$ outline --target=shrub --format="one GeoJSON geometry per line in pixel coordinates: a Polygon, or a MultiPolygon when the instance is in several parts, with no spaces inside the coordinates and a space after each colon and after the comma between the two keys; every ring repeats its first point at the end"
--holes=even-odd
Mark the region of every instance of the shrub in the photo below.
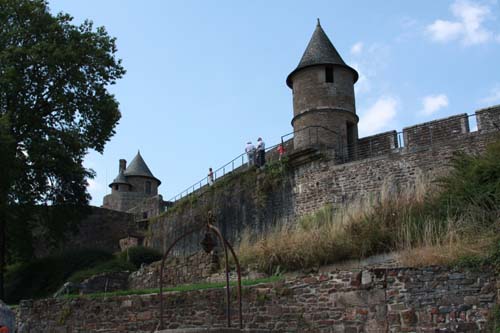
{"type": "Polygon", "coordinates": [[[74,250],[58,255],[51,256],[34,260],[28,263],[20,263],[9,267],[6,274],[6,297],[5,301],[8,303],[16,303],[23,299],[30,299],[48,296],[55,292],[63,283],[67,281],[68,277],[78,270],[84,269],[109,260],[113,258],[112,254],[103,250],[91,249],[81,249],[79,250],[74,250]]]}
{"type": "Polygon", "coordinates": [[[120,253],[119,258],[122,260],[132,263],[136,269],[140,268],[141,264],[146,263],[144,264],[149,264],[155,261],[162,260],[162,254],[156,250],[151,248],[147,248],[142,246],[130,247],[127,251],[120,253]]]}
{"type": "Polygon", "coordinates": [[[69,277],[68,281],[75,283],[79,283],[88,278],[95,275],[103,273],[115,272],[126,271],[135,271],[136,267],[131,263],[117,258],[112,260],[104,262],[88,269],[80,270],[74,273],[69,277]]]}

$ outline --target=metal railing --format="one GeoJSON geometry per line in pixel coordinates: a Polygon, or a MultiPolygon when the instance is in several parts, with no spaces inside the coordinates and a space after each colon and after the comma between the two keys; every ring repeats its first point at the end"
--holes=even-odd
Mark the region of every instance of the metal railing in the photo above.
{"type": "MultiPolygon", "coordinates": [[[[217,169],[213,171],[213,181],[237,170],[243,166],[248,164],[247,152],[244,152],[222,166],[217,169]]],[[[186,188],[176,195],[172,197],[169,201],[173,202],[177,200],[181,199],[209,184],[208,175],[186,188]]],[[[266,152],[268,152],[275,149],[279,144],[265,149],[266,152]]]]}
{"type": "MultiPolygon", "coordinates": [[[[300,133],[308,132],[304,137],[308,142],[302,142],[302,146],[308,146],[321,149],[326,149],[332,152],[338,164],[384,155],[398,150],[403,147],[409,149],[423,149],[430,146],[452,140],[453,136],[457,137],[470,132],[470,119],[475,120],[475,114],[471,115],[464,114],[451,117],[447,119],[438,120],[406,128],[399,132],[393,131],[358,139],[349,144],[343,144],[343,140],[339,133],[322,126],[310,126],[285,134],[281,136],[281,143],[288,153],[294,149],[293,139],[300,133]],[[335,135],[334,145],[326,145],[322,139],[324,135],[335,135]]],[[[247,153],[242,153],[217,169],[213,171],[213,181],[239,169],[248,163],[247,153]]],[[[174,202],[208,185],[208,177],[206,176],[172,197],[169,201],[174,202]]],[[[281,144],[277,144],[266,149],[266,154],[273,151],[281,144]]],[[[273,158],[267,154],[265,159],[273,158]]]]}

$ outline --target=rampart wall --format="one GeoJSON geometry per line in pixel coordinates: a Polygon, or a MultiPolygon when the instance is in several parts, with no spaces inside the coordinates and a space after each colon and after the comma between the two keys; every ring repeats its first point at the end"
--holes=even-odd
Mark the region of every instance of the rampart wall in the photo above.
{"type": "MultiPolygon", "coordinates": [[[[338,271],[304,276],[287,280],[243,288],[244,327],[254,329],[271,330],[275,332],[343,332],[347,333],[372,332],[492,332],[494,323],[494,313],[498,311],[498,282],[493,271],[486,269],[482,272],[452,270],[436,267],[418,269],[398,268],[358,271],[338,271]]],[[[18,332],[88,332],[92,331],[113,332],[151,332],[157,327],[159,318],[159,298],[157,294],[137,296],[114,296],[102,298],[52,299],[22,301],[17,311],[18,332]]],[[[224,289],[183,292],[168,292],[165,297],[164,320],[168,328],[187,328],[222,327],[226,324],[225,315],[224,289]]],[[[233,326],[237,324],[237,308],[235,298],[232,297],[232,315],[233,326]]]]}
{"type": "Polygon", "coordinates": [[[88,216],[78,223],[76,230],[66,232],[64,239],[60,244],[53,244],[48,242],[44,235],[45,231],[41,227],[36,229],[33,234],[35,255],[38,257],[42,257],[58,251],[64,251],[72,249],[87,248],[102,249],[112,252],[116,252],[120,250],[119,243],[119,239],[127,237],[130,229],[134,227],[133,215],[128,213],[111,210],[103,208],[91,207],[91,211],[88,216]]]}
{"type": "MultiPolygon", "coordinates": [[[[420,183],[434,179],[445,172],[454,153],[460,151],[473,154],[481,153],[488,143],[498,138],[500,131],[496,128],[500,122],[500,106],[481,110],[476,113],[478,130],[470,132],[469,118],[464,114],[405,128],[400,136],[394,131],[360,139],[355,149],[349,149],[346,154],[327,150],[296,151],[288,149],[287,161],[281,165],[274,163],[270,169],[263,171],[243,167],[217,180],[212,187],[205,186],[193,194],[178,201],[163,215],[149,220],[149,229],[145,240],[148,245],[163,251],[176,239],[194,228],[200,228],[205,221],[209,210],[215,214],[218,226],[231,242],[237,243],[245,233],[260,234],[286,223],[292,223],[301,216],[311,213],[328,204],[338,207],[355,201],[376,200],[383,194],[394,197],[400,193],[415,190],[420,183]]],[[[179,242],[174,250],[174,254],[187,255],[198,250],[204,232],[197,232],[179,242]]]]}

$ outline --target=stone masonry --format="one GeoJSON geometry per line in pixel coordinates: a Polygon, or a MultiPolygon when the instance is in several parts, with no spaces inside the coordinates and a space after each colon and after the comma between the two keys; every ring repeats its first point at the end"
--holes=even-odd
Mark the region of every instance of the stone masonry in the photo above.
{"type": "MultiPolygon", "coordinates": [[[[494,324],[493,309],[498,307],[498,284],[495,274],[486,268],[481,272],[454,270],[437,267],[417,268],[388,268],[357,271],[334,271],[303,276],[244,288],[243,293],[244,327],[252,329],[266,329],[275,332],[374,332],[491,332],[494,324]]],[[[113,296],[104,298],[50,299],[21,302],[16,314],[19,332],[86,332],[98,330],[104,332],[150,332],[157,327],[159,315],[159,299],[157,294],[136,296],[113,296]]],[[[164,318],[168,328],[188,328],[221,327],[225,325],[224,289],[185,292],[170,292],[166,294],[164,318]]],[[[237,308],[235,298],[232,296],[232,313],[233,323],[237,323],[237,308]]]]}
{"type": "MultiPolygon", "coordinates": [[[[297,153],[289,148],[287,155],[289,161],[273,186],[269,186],[267,172],[258,172],[244,168],[217,180],[213,188],[204,187],[182,202],[174,203],[173,210],[150,221],[145,244],[161,251],[165,250],[172,241],[194,226],[202,224],[206,219],[207,210],[215,212],[218,227],[235,246],[246,231],[259,236],[279,225],[293,223],[301,216],[312,213],[326,205],[338,207],[357,201],[376,200],[384,194],[394,198],[401,192],[411,192],[422,183],[428,182],[445,173],[450,168],[450,161],[456,152],[462,151],[471,154],[478,154],[484,151],[486,145],[498,139],[499,133],[494,125],[500,114],[500,106],[478,111],[476,115],[478,124],[482,126],[478,131],[470,132],[468,118],[460,115],[403,129],[403,140],[400,144],[394,131],[360,140],[366,149],[357,151],[342,163],[327,150],[317,151],[323,158],[307,159],[301,163],[296,163],[292,160],[297,153]],[[412,144],[417,138],[420,144],[412,144]]],[[[197,233],[178,244],[173,252],[177,255],[188,255],[198,250],[202,234],[197,233]]]]}

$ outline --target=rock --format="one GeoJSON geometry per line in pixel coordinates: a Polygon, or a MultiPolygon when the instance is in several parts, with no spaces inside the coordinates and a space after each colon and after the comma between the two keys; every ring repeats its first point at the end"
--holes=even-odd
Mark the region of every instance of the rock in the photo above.
{"type": "Polygon", "coordinates": [[[101,292],[108,292],[127,289],[128,279],[130,272],[126,271],[120,272],[111,272],[99,274],[91,277],[83,281],[81,285],[81,294],[87,294],[101,292]]]}
{"type": "Polygon", "coordinates": [[[78,284],[77,284],[70,282],[65,282],[62,287],[55,293],[53,295],[54,298],[62,297],[64,295],[76,293],[80,292],[79,291],[81,286],[78,284]]]}

